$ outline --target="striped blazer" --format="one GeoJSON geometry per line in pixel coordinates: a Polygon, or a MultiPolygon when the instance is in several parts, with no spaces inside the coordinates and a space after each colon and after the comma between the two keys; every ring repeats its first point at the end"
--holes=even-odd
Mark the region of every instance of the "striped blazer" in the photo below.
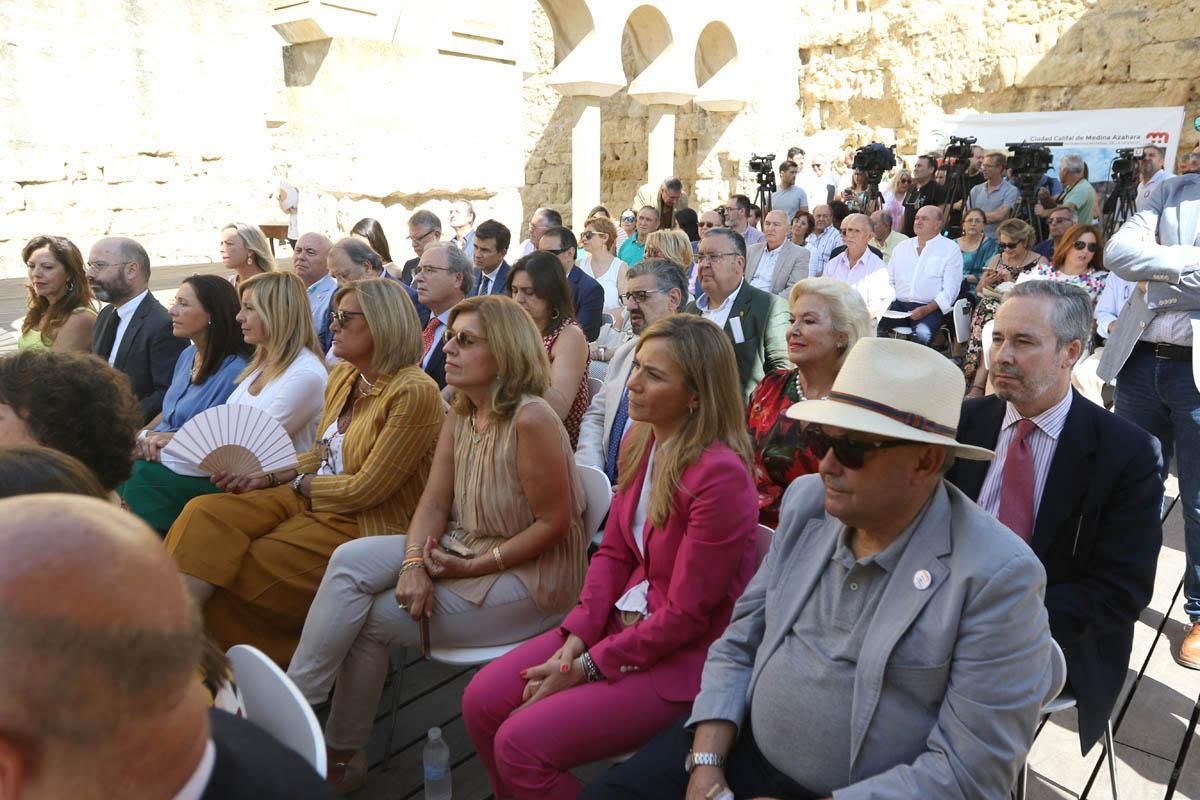
{"type": "MultiPolygon", "coordinates": [[[[312,511],[337,513],[356,517],[361,536],[405,532],[428,479],[436,442],[445,417],[437,384],[416,365],[403,367],[391,376],[381,375],[368,394],[356,400],[353,417],[342,443],[343,474],[314,477],[311,482],[312,511]]],[[[355,385],[359,373],[351,364],[341,363],[331,372],[326,389],[324,407],[316,433],[320,438],[339,415],[355,385]]],[[[315,473],[320,468],[323,445],[319,440],[310,451],[300,455],[297,469],[303,473],[315,473]]]]}

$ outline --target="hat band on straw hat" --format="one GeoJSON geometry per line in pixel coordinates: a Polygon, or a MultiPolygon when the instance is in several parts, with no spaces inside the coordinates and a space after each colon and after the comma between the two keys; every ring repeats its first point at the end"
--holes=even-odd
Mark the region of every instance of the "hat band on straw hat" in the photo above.
{"type": "Polygon", "coordinates": [[[956,428],[940,424],[918,414],[900,410],[883,403],[863,397],[842,392],[833,391],[828,395],[829,399],[875,412],[907,426],[923,431],[942,435],[954,438],[957,433],[956,428]]]}

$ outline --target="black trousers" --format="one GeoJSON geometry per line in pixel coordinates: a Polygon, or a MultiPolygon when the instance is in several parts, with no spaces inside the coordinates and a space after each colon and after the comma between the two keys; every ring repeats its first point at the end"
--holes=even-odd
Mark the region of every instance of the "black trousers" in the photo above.
{"type": "MultiPolygon", "coordinates": [[[[614,766],[583,790],[580,800],[667,800],[685,797],[690,776],[684,770],[684,761],[693,741],[693,733],[683,727],[689,715],[685,714],[625,762],[614,766]]],[[[728,757],[725,772],[731,791],[739,798],[766,796],[783,800],[817,800],[818,796],[796,783],[767,762],[756,745],[747,719],[741,734],[728,757]]]]}

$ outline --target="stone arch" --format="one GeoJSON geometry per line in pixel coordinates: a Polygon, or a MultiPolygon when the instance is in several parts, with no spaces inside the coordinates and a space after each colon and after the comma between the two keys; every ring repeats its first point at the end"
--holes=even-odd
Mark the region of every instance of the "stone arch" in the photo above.
{"type": "Polygon", "coordinates": [[[697,42],[695,57],[695,71],[697,87],[702,87],[713,77],[730,64],[735,64],[738,58],[737,43],[731,31],[725,23],[718,21],[711,21],[702,29],[697,42]]]}
{"type": "Polygon", "coordinates": [[[631,82],[673,46],[673,34],[667,18],[657,7],[650,5],[641,5],[634,9],[627,18],[622,37],[622,63],[626,79],[631,82]]]}
{"type": "Polygon", "coordinates": [[[595,24],[591,13],[585,0],[538,0],[550,22],[554,33],[555,51],[554,66],[560,64],[583,39],[594,30],[595,24]]]}

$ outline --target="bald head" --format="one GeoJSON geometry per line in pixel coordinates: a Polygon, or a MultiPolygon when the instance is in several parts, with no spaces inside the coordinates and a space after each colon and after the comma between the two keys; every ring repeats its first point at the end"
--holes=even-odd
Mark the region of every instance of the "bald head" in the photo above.
{"type": "Polygon", "coordinates": [[[789,231],[789,220],[786,212],[782,210],[772,210],[763,218],[762,227],[768,249],[773,250],[783,244],[789,231]]]}
{"type": "Polygon", "coordinates": [[[96,242],[89,251],[87,276],[94,292],[101,301],[121,304],[139,294],[148,287],[150,276],[150,261],[146,250],[135,240],[124,237],[106,237],[96,242]]]}
{"type": "Polygon", "coordinates": [[[931,239],[939,234],[943,220],[943,216],[939,207],[934,205],[927,205],[918,210],[914,218],[914,231],[918,240],[923,243],[931,239]]]}
{"type": "Polygon", "coordinates": [[[297,241],[293,257],[293,267],[295,274],[303,280],[306,286],[311,286],[328,274],[327,257],[332,244],[329,238],[318,232],[308,232],[301,235],[297,241]]]}
{"type": "Polygon", "coordinates": [[[814,233],[821,234],[827,228],[833,224],[833,220],[832,209],[827,205],[822,204],[815,207],[812,210],[815,226],[814,233]]]}
{"type": "Polygon", "coordinates": [[[871,233],[870,218],[860,213],[851,213],[843,220],[840,227],[844,243],[847,248],[847,254],[852,266],[859,260],[866,251],[871,233]]]}
{"type": "Polygon", "coordinates": [[[36,741],[58,737],[101,741],[123,721],[162,713],[178,705],[195,680],[202,640],[194,611],[175,565],[155,534],[139,519],[102,500],[71,495],[44,494],[0,499],[0,643],[0,732],[16,731],[36,741]]]}

